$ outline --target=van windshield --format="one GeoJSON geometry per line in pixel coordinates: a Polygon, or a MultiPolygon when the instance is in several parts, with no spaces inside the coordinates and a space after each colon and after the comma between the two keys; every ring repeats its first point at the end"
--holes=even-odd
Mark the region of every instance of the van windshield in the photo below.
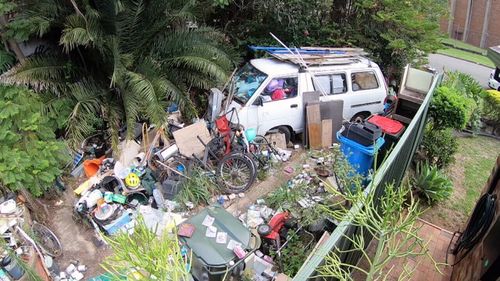
{"type": "Polygon", "coordinates": [[[234,99],[241,104],[245,104],[251,98],[255,92],[261,85],[267,77],[267,75],[257,69],[248,62],[235,76],[233,81],[234,85],[234,99]]]}

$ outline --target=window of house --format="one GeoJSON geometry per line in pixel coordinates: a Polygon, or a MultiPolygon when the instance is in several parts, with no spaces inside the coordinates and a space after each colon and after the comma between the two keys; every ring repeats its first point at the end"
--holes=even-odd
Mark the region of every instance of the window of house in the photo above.
{"type": "Polygon", "coordinates": [[[276,78],[270,81],[268,85],[265,88],[261,96],[264,102],[276,101],[295,97],[297,96],[298,84],[298,77],[291,77],[289,78],[276,78]]]}
{"type": "Polygon", "coordinates": [[[375,73],[371,71],[367,72],[356,72],[351,74],[351,78],[352,88],[353,91],[365,90],[374,89],[378,88],[379,86],[375,73]]]}
{"type": "Polygon", "coordinates": [[[341,94],[347,92],[347,88],[346,75],[342,73],[338,74],[318,75],[313,78],[313,84],[316,91],[323,91],[330,95],[341,94]]]}

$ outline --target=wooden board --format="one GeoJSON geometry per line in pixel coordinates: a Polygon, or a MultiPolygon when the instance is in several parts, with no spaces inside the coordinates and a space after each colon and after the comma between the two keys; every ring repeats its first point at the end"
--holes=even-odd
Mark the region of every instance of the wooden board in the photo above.
{"type": "Polygon", "coordinates": [[[310,92],[304,92],[302,95],[303,100],[304,116],[304,121],[305,127],[303,137],[303,143],[304,147],[308,147],[309,145],[308,135],[307,122],[307,110],[306,110],[308,105],[316,103],[319,103],[319,98],[321,94],[319,91],[314,91],[310,92]]]}
{"type": "Polygon", "coordinates": [[[320,103],[320,108],[321,116],[323,120],[328,119],[332,119],[332,130],[331,130],[333,142],[338,143],[336,136],[337,131],[341,129],[343,121],[343,100],[336,100],[334,101],[325,101],[320,103]]]}
{"type": "Polygon", "coordinates": [[[307,105],[307,127],[309,140],[309,144],[310,148],[315,149],[321,149],[322,143],[321,128],[321,124],[320,105],[318,104],[307,105]]]}
{"type": "Polygon", "coordinates": [[[205,149],[205,147],[200,141],[197,137],[198,136],[202,139],[205,144],[209,142],[211,138],[210,134],[206,126],[206,122],[200,121],[179,130],[173,132],[173,136],[177,145],[179,149],[180,154],[190,157],[194,154],[198,156],[202,155],[205,149]]]}
{"type": "Polygon", "coordinates": [[[331,146],[333,142],[332,141],[332,119],[324,119],[326,120],[322,120],[322,125],[321,129],[322,135],[322,146],[323,148],[327,148],[331,146]]]}

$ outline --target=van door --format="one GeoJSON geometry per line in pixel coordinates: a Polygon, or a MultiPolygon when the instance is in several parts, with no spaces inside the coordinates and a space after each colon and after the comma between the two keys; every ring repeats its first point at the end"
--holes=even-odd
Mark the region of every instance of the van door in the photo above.
{"type": "Polygon", "coordinates": [[[302,130],[303,126],[303,109],[301,97],[298,92],[298,77],[280,77],[271,80],[261,93],[260,98],[262,101],[262,106],[258,106],[258,134],[264,135],[268,131],[273,128],[280,126],[289,126],[296,132],[302,130]]]}

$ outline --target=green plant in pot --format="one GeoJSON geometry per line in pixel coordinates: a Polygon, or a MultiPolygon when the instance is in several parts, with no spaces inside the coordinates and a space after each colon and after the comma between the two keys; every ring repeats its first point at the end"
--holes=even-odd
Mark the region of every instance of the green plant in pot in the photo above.
{"type": "Polygon", "coordinates": [[[416,169],[416,174],[412,182],[413,187],[416,191],[419,196],[426,199],[429,204],[440,202],[446,199],[452,194],[453,186],[451,182],[436,166],[430,165],[426,162],[418,162],[416,169]]]}

